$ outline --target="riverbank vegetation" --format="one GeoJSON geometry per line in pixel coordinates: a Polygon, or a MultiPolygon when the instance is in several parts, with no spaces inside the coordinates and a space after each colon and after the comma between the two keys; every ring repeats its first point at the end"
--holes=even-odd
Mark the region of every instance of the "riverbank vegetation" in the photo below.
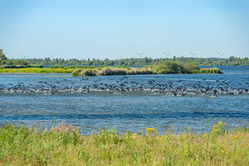
{"type": "Polygon", "coordinates": [[[133,75],[150,74],[154,74],[154,73],[151,69],[147,68],[141,68],[123,67],[98,67],[96,68],[90,68],[84,69],[80,68],[75,70],[72,74],[72,76],[92,76],[109,75],[133,75]]]}
{"type": "Polygon", "coordinates": [[[88,66],[80,67],[82,66],[70,66],[66,67],[62,66],[53,66],[49,68],[0,68],[0,73],[47,73],[45,74],[54,73],[71,73],[73,77],[74,76],[90,76],[111,75],[131,75],[152,74],[210,74],[210,73],[214,74],[221,73],[219,68],[203,68],[199,69],[197,64],[194,62],[188,63],[184,65],[182,63],[169,60],[165,64],[161,64],[156,66],[154,65],[150,65],[143,67],[137,67],[137,68],[125,66],[121,67],[102,66],[98,67],[88,66]]]}
{"type": "Polygon", "coordinates": [[[6,124],[0,128],[0,163],[3,165],[248,165],[249,161],[249,129],[245,127],[238,127],[234,129],[228,129],[227,124],[223,124],[222,122],[218,122],[209,132],[201,134],[194,133],[191,128],[186,127],[186,131],[179,134],[174,134],[172,130],[165,131],[164,135],[153,128],[146,128],[136,133],[131,133],[128,131],[124,133],[118,132],[114,129],[108,130],[108,128],[93,132],[89,135],[84,135],[80,133],[80,127],[76,128],[72,125],[59,124],[49,129],[42,130],[36,127],[28,127],[17,125],[6,124]]]}
{"type": "Polygon", "coordinates": [[[220,69],[216,68],[205,68],[199,69],[197,64],[195,62],[191,62],[184,65],[182,63],[169,60],[165,63],[167,64],[161,64],[157,66],[149,65],[141,68],[141,67],[134,68],[130,67],[106,67],[86,68],[80,68],[75,70],[72,74],[72,76],[90,76],[109,75],[131,75],[152,74],[211,74],[209,73],[216,74],[221,73],[220,69]]]}

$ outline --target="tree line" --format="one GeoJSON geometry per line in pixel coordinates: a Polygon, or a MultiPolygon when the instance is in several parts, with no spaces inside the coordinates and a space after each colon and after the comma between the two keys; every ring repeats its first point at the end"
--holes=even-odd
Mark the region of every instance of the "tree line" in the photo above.
{"type": "Polygon", "coordinates": [[[141,59],[139,58],[133,58],[121,59],[111,60],[107,58],[104,60],[94,59],[96,58],[84,60],[74,59],[67,59],[67,60],[59,58],[53,59],[49,58],[41,59],[32,58],[34,59],[11,59],[11,60],[7,58],[2,49],[0,49],[0,65],[7,65],[11,66],[16,65],[25,65],[23,66],[32,65],[39,65],[66,66],[70,65],[89,66],[140,66],[153,65],[166,64],[167,61],[171,60],[175,62],[179,62],[183,64],[186,64],[191,62],[195,62],[200,66],[214,66],[212,65],[219,66],[249,66],[249,60],[247,57],[243,58],[239,58],[232,56],[227,59],[213,58],[197,58],[181,57],[165,58],[154,58],[156,59],[145,57],[141,59]]]}
{"type": "Polygon", "coordinates": [[[4,53],[3,54],[3,49],[0,49],[0,65],[6,65],[11,66],[18,65],[22,65],[24,66],[29,65],[29,62],[28,62],[24,60],[16,59],[18,60],[12,60],[8,59],[4,53]]]}
{"type": "Polygon", "coordinates": [[[93,58],[92,60],[90,59],[85,60],[73,59],[66,60],[61,58],[51,59],[49,57],[44,59],[27,59],[27,60],[30,64],[47,65],[71,65],[92,66],[138,66],[153,65],[166,64],[167,61],[171,60],[176,62],[180,62],[184,64],[190,63],[191,62],[195,62],[200,66],[214,66],[212,65],[219,66],[249,66],[249,60],[247,57],[243,58],[239,58],[232,56],[227,59],[209,58],[194,58],[176,57],[170,58],[172,59],[166,58],[158,58],[154,59],[146,57],[141,59],[133,58],[121,59],[111,60],[107,58],[105,60],[101,60],[93,58]]]}

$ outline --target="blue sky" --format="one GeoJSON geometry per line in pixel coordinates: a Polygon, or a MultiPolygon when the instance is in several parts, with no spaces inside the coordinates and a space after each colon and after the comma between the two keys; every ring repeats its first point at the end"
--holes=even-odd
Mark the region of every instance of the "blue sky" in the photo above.
{"type": "Polygon", "coordinates": [[[1,22],[0,31],[0,47],[8,58],[21,59],[24,55],[30,58],[42,58],[49,57],[52,53],[52,58],[60,58],[69,59],[73,58],[82,59],[94,58],[105,59],[139,58],[137,52],[141,53],[144,52],[144,56],[154,58],[160,58],[165,57],[163,52],[170,53],[169,58],[175,57],[191,57],[190,51],[193,53],[197,53],[196,57],[202,58],[213,57],[218,57],[217,51],[224,53],[223,58],[227,58],[231,56],[243,57],[249,57],[249,0],[176,0],[172,1],[168,0],[127,0],[123,1],[119,0],[76,0],[72,1],[66,0],[0,0],[0,18],[1,22]]]}

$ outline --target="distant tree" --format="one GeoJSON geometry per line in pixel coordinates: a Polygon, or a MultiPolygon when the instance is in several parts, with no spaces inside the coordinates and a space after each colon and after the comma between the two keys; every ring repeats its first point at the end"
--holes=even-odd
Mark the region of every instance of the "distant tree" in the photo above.
{"type": "Polygon", "coordinates": [[[0,49],[0,62],[4,60],[8,60],[8,59],[4,53],[3,55],[3,49],[0,49]]]}

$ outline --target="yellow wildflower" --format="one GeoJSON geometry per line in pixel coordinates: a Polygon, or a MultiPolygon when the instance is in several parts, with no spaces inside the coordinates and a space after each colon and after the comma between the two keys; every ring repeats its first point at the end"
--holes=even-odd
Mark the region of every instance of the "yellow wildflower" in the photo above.
{"type": "Polygon", "coordinates": [[[73,159],[76,160],[76,158],[73,159]]]}
{"type": "Polygon", "coordinates": [[[84,148],[87,150],[88,148],[89,147],[84,148]]]}
{"type": "Polygon", "coordinates": [[[207,137],[209,134],[206,134],[207,137]]]}
{"type": "Polygon", "coordinates": [[[132,136],[134,139],[137,135],[137,133],[134,133],[132,136]]]}
{"type": "Polygon", "coordinates": [[[81,134],[78,132],[76,132],[76,134],[81,134]]]}
{"type": "Polygon", "coordinates": [[[191,128],[191,127],[187,127],[189,131],[191,128]]]}
{"type": "Polygon", "coordinates": [[[213,131],[219,131],[219,129],[213,129],[213,131]]]}
{"type": "Polygon", "coordinates": [[[147,128],[146,131],[157,131],[153,128],[147,128]]]}
{"type": "Polygon", "coordinates": [[[222,125],[222,122],[218,122],[218,124],[222,125]]]}
{"type": "Polygon", "coordinates": [[[237,139],[238,137],[239,136],[234,136],[234,139],[237,139]]]}
{"type": "Polygon", "coordinates": [[[224,125],[227,125],[227,123],[224,123],[224,125]]]}
{"type": "Polygon", "coordinates": [[[215,125],[213,127],[215,128],[219,126],[215,125]]]}

